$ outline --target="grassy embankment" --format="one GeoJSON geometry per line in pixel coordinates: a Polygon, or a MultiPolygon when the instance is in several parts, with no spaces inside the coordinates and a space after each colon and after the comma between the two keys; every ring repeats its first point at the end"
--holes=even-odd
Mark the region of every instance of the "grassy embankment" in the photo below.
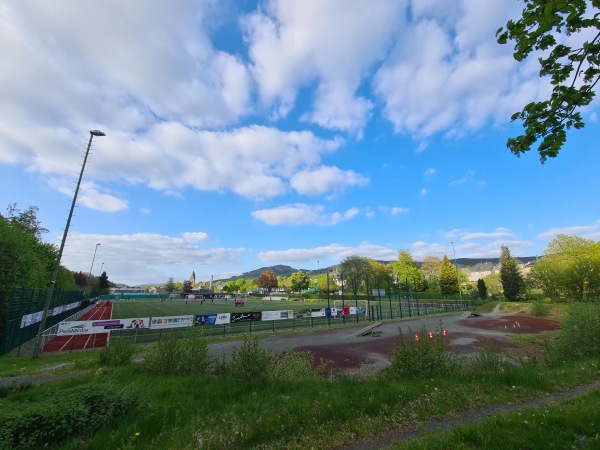
{"type": "MultiPolygon", "coordinates": [[[[521,367],[514,366],[488,348],[470,363],[446,359],[439,351],[443,345],[424,339],[429,348],[412,344],[399,347],[395,358],[410,364],[395,364],[388,372],[360,379],[333,376],[325,367],[313,371],[303,358],[279,359],[260,349],[258,341],[249,340],[230,363],[209,360],[203,341],[192,335],[188,340],[168,341],[154,352],[143,365],[128,362],[136,349],[124,341],[107,352],[94,351],[60,356],[46,355],[37,360],[11,357],[0,358],[1,376],[37,373],[36,369],[66,362],[71,364],[58,370],[81,373],[80,377],[34,387],[6,388],[1,391],[0,412],[19,406],[24,412],[30,404],[60,397],[76,388],[92,386],[100,392],[112,391],[135,396],[133,404],[125,395],[128,408],[96,427],[90,426],[66,430],[58,442],[48,448],[80,449],[133,448],[332,448],[400,428],[417,427],[430,421],[451,418],[492,405],[524,401],[600,379],[599,346],[593,333],[598,334],[600,307],[584,310],[578,306],[572,314],[566,317],[564,304],[545,312],[564,321],[561,332],[546,334],[544,338],[520,338],[520,345],[546,357],[531,359],[521,367]],[[410,372],[417,364],[420,372],[410,372]]],[[[417,448],[510,448],[548,448],[550,442],[569,443],[558,447],[592,448],[594,423],[597,430],[600,401],[598,394],[590,394],[584,398],[560,405],[512,414],[411,444],[417,448]],[[578,412],[584,406],[588,413],[578,412]]]]}

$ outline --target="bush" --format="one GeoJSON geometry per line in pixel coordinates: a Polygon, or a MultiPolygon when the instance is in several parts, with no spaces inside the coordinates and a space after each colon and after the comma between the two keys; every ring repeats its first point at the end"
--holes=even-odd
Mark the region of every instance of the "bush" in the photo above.
{"type": "Polygon", "coordinates": [[[267,350],[260,348],[257,337],[250,338],[248,335],[244,335],[242,345],[239,349],[235,349],[232,353],[229,366],[226,373],[232,378],[244,381],[268,378],[274,363],[275,358],[273,353],[267,350]]]}
{"type": "Polygon", "coordinates": [[[270,377],[277,380],[304,380],[322,378],[330,364],[326,361],[322,360],[315,368],[313,364],[314,360],[314,355],[309,351],[301,352],[289,351],[275,357],[272,370],[270,372],[270,377]]]}
{"type": "Polygon", "coordinates": [[[474,374],[485,374],[494,375],[502,373],[513,366],[508,358],[500,353],[494,348],[491,346],[487,345],[482,349],[474,354],[469,364],[470,372],[474,374]]]}
{"type": "Polygon", "coordinates": [[[99,360],[101,364],[112,366],[122,366],[130,363],[135,353],[135,347],[130,338],[125,338],[121,337],[117,338],[112,337],[107,347],[100,351],[99,356],[99,360]]]}
{"type": "Polygon", "coordinates": [[[0,401],[0,448],[23,449],[41,447],[60,442],[85,430],[93,430],[107,425],[115,418],[132,409],[136,403],[135,396],[120,391],[116,391],[113,387],[94,385],[55,392],[51,392],[35,402],[27,402],[19,401],[18,405],[8,399],[0,401]]]}
{"type": "Polygon", "coordinates": [[[536,317],[544,317],[548,315],[550,311],[550,306],[547,304],[542,302],[542,300],[536,300],[532,302],[532,315],[536,317]]]}
{"type": "Polygon", "coordinates": [[[553,346],[548,349],[550,362],[557,363],[563,361],[574,361],[590,357],[598,357],[600,353],[600,305],[588,303],[576,303],[570,306],[569,313],[559,332],[558,336],[553,346]]]}
{"type": "Polygon", "coordinates": [[[440,328],[430,337],[424,326],[418,336],[418,340],[412,337],[413,332],[409,327],[409,335],[406,339],[399,328],[399,339],[391,357],[391,364],[384,373],[384,377],[391,379],[415,379],[450,376],[457,374],[461,365],[459,360],[444,351],[444,337],[442,332],[441,322],[440,328]]]}
{"type": "Polygon", "coordinates": [[[201,334],[201,330],[194,327],[187,329],[186,334],[183,338],[179,339],[174,338],[172,334],[160,340],[152,347],[148,351],[144,359],[143,367],[147,370],[154,373],[165,375],[204,375],[209,374],[212,366],[206,339],[201,334]]]}

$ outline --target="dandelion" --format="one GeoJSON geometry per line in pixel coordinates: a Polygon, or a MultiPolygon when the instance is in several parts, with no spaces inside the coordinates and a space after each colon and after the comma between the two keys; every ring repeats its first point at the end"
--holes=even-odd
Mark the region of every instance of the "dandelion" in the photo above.
{"type": "Polygon", "coordinates": [[[136,432],[135,435],[137,437],[139,437],[140,436],[140,432],[136,432]]]}

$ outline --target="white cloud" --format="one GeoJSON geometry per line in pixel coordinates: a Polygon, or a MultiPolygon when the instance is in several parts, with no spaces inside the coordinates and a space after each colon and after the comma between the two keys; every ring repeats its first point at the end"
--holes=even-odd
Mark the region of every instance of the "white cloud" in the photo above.
{"type": "Polygon", "coordinates": [[[252,64],[252,71],[258,85],[261,99],[267,105],[273,105],[279,114],[284,116],[293,108],[298,90],[302,87],[313,83],[317,84],[312,112],[306,115],[306,119],[326,128],[360,134],[369,119],[373,105],[369,100],[356,94],[362,80],[375,63],[384,57],[391,38],[399,25],[407,1],[369,0],[357,0],[350,2],[339,0],[324,2],[317,0],[305,0],[301,2],[291,2],[284,0],[269,0],[264,10],[250,15],[244,21],[252,64]]]}
{"type": "Polygon", "coordinates": [[[139,211],[144,214],[147,215],[151,214],[151,212],[152,212],[150,208],[142,207],[138,209],[140,210],[139,211]]]}
{"type": "Polygon", "coordinates": [[[291,249],[287,250],[262,252],[258,254],[259,258],[264,261],[272,263],[285,264],[293,264],[310,263],[320,259],[321,260],[329,259],[333,261],[340,262],[347,257],[355,255],[386,261],[396,260],[397,256],[397,250],[392,249],[382,246],[371,244],[367,242],[362,242],[358,246],[353,247],[335,244],[309,249],[291,249]]]}
{"type": "Polygon", "coordinates": [[[421,197],[423,197],[427,195],[428,194],[428,190],[426,188],[422,188],[419,193],[421,197]]]}
{"type": "Polygon", "coordinates": [[[342,213],[338,212],[326,212],[325,207],[321,205],[292,204],[290,205],[285,205],[270,209],[257,210],[252,212],[252,216],[270,226],[291,225],[299,226],[304,225],[309,225],[332,226],[342,221],[349,220],[356,216],[361,211],[357,208],[352,208],[342,213]]]}
{"type": "Polygon", "coordinates": [[[520,249],[529,249],[533,247],[533,243],[529,241],[521,241],[513,240],[511,241],[496,241],[485,244],[481,244],[473,242],[468,242],[463,244],[455,245],[454,250],[449,242],[442,244],[435,242],[426,242],[420,241],[412,243],[413,255],[416,260],[421,260],[428,256],[436,256],[441,258],[445,255],[453,261],[455,252],[457,258],[499,258],[502,245],[507,245],[515,256],[522,256],[520,249]]]}
{"type": "Polygon", "coordinates": [[[206,234],[201,232],[189,232],[177,237],[148,233],[139,233],[127,235],[70,234],[63,258],[63,264],[72,270],[88,272],[96,243],[102,243],[97,252],[96,261],[104,261],[104,268],[111,281],[134,285],[146,283],[166,282],[169,277],[179,280],[187,279],[192,271],[214,273],[222,268],[240,265],[242,256],[247,252],[245,248],[229,248],[199,247],[197,243],[206,241],[206,234]]]}
{"type": "MultiPolygon", "coordinates": [[[[90,182],[82,182],[80,188],[76,202],[77,206],[84,206],[88,208],[108,213],[114,213],[128,210],[129,206],[127,201],[107,192],[100,192],[103,190],[96,183],[90,182]]],[[[49,186],[72,199],[76,185],[74,180],[69,180],[62,178],[51,178],[47,180],[49,186]]]]}
{"type": "Polygon", "coordinates": [[[466,233],[461,236],[461,241],[466,241],[482,239],[505,238],[513,238],[514,236],[510,229],[503,228],[498,228],[493,232],[482,232],[466,233]]]}
{"type": "Polygon", "coordinates": [[[397,207],[380,206],[379,209],[382,213],[389,214],[392,216],[395,216],[409,212],[409,208],[397,207]]]}
{"type": "Polygon", "coordinates": [[[465,176],[464,178],[454,180],[449,183],[450,186],[454,186],[461,185],[475,181],[474,180],[474,171],[470,170],[469,170],[465,176]]]}
{"type": "Polygon", "coordinates": [[[436,173],[436,169],[432,168],[426,169],[423,176],[426,181],[430,181],[435,175],[436,173]]]}
{"type": "Polygon", "coordinates": [[[370,180],[350,170],[345,171],[335,167],[328,167],[322,166],[311,170],[304,170],[293,176],[290,180],[290,186],[300,194],[307,195],[321,195],[330,192],[343,192],[347,187],[356,186],[366,186],[370,180]]]}
{"type": "Polygon", "coordinates": [[[538,238],[548,239],[552,239],[558,235],[561,234],[573,236],[579,236],[589,238],[593,238],[592,236],[596,237],[600,231],[600,221],[599,221],[591,225],[574,226],[568,227],[556,228],[552,228],[539,234],[538,233],[538,238]]]}
{"type": "Polygon", "coordinates": [[[411,20],[405,22],[396,37],[394,49],[378,71],[373,82],[374,90],[385,105],[383,114],[393,125],[396,132],[408,134],[419,140],[424,140],[437,133],[460,135],[480,128],[490,121],[504,123],[511,113],[548,91],[548,83],[526,64],[518,67],[512,56],[511,45],[499,46],[496,42],[495,31],[519,13],[519,6],[508,2],[483,2],[476,0],[411,2],[411,20]]]}

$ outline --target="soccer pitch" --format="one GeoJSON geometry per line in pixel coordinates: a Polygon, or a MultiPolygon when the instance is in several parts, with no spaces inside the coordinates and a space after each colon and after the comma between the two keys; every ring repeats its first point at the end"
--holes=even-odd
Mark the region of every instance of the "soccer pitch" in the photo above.
{"type": "MultiPolygon", "coordinates": [[[[226,302],[222,299],[212,301],[206,299],[203,305],[197,300],[179,300],[167,300],[163,302],[159,300],[126,300],[114,301],[112,318],[119,319],[142,317],[158,317],[184,315],[209,314],[244,312],[272,311],[283,310],[308,311],[327,307],[327,300],[307,302],[293,301],[251,299],[246,301],[243,307],[236,307],[232,298],[226,302]]],[[[330,301],[331,307],[334,301],[330,301]]]]}

